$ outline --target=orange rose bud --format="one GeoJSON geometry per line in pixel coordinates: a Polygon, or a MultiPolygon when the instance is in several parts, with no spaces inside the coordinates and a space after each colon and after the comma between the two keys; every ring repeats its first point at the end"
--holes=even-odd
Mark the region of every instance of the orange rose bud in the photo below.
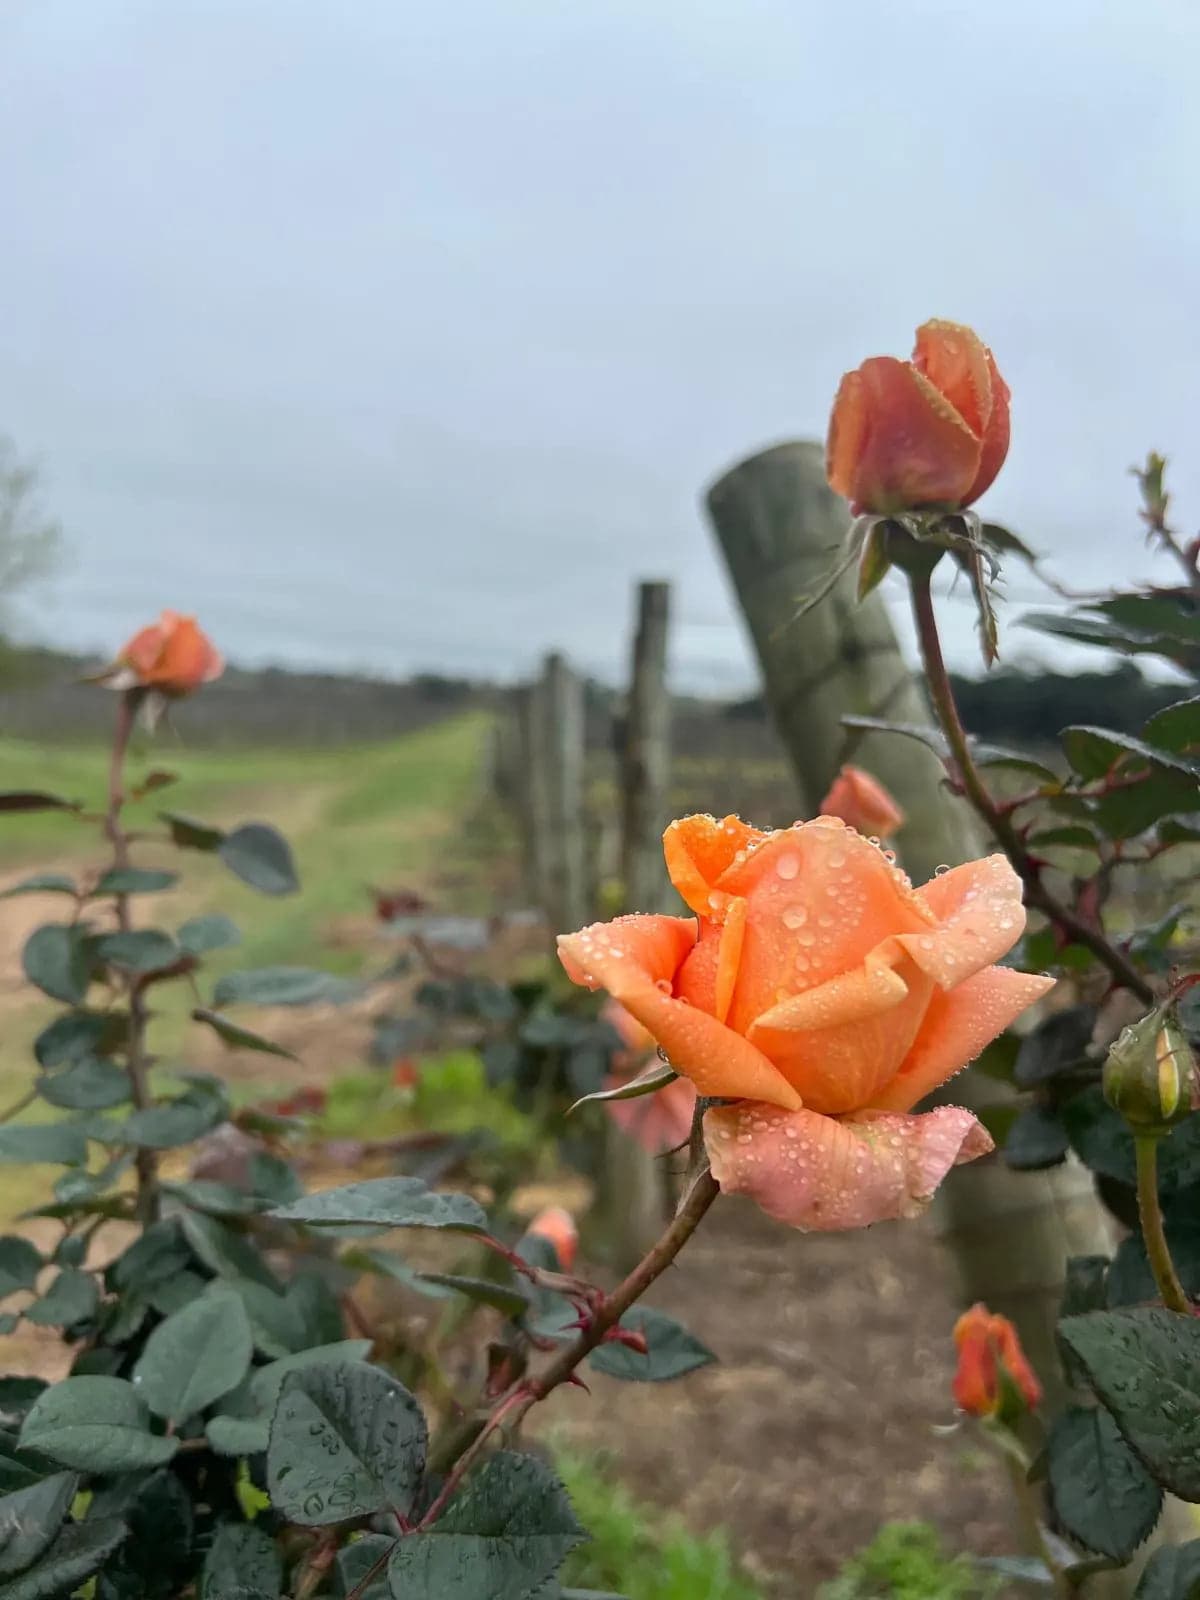
{"type": "Polygon", "coordinates": [[[952,1386],[955,1401],[965,1413],[984,1419],[1012,1420],[1024,1411],[1036,1409],[1042,1400],[1042,1389],[1022,1349],[1015,1327],[1006,1317],[990,1312],[983,1303],[977,1303],[958,1319],[953,1334],[958,1353],[958,1364],[952,1386]]]}
{"type": "Polygon", "coordinates": [[[562,1272],[570,1272],[575,1262],[578,1246],[578,1234],[572,1215],[563,1207],[547,1207],[537,1214],[529,1226],[527,1233],[547,1240],[554,1247],[562,1272]]]}
{"type": "Polygon", "coordinates": [[[1009,393],[990,350],[969,327],[935,319],[918,328],[912,361],[883,356],[871,358],[844,376],[834,402],[827,440],[827,477],[832,488],[850,500],[855,513],[892,513],[923,508],[961,509],[972,504],[992,483],[1007,456],[1010,434],[1009,393]]]}
{"type": "Polygon", "coordinates": [[[863,769],[852,765],[843,765],[820,807],[821,814],[838,817],[861,833],[870,837],[887,838],[903,825],[906,817],[889,792],[882,784],[863,769]]]}
{"type": "Polygon", "coordinates": [[[194,620],[166,609],[157,622],[142,629],[120,651],[109,681],[113,688],[148,688],[169,697],[182,697],[220,676],[225,666],[222,657],[194,620]]]}

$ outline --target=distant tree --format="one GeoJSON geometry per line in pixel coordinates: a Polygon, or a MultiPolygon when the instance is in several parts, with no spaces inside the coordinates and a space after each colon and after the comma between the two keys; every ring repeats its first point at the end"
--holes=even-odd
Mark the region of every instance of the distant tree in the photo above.
{"type": "Polygon", "coordinates": [[[62,535],[59,523],[47,514],[39,499],[37,468],[20,458],[12,441],[0,435],[0,629],[4,625],[9,602],[18,591],[52,571],[61,559],[62,535]]]}

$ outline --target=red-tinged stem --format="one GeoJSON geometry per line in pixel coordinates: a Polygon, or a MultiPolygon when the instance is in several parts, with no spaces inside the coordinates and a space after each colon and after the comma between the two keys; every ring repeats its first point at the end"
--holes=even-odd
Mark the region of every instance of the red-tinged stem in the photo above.
{"type": "Polygon", "coordinates": [[[1025,845],[1013,822],[990,794],[971,755],[968,737],[961,721],[942,653],[934,604],[928,576],[909,575],[913,609],[924,666],[937,719],[949,745],[964,793],[978,814],[985,821],[1023,881],[1027,905],[1037,908],[1074,942],[1090,950],[1118,983],[1149,1005],[1155,1000],[1153,990],[1125,955],[1108,941],[1100,930],[1083,921],[1046,888],[1039,863],[1025,845]]]}
{"type": "MultiPolygon", "coordinates": [[[[143,697],[142,690],[123,691],[119,699],[110,766],[105,832],[112,846],[114,869],[123,870],[130,865],[129,840],[122,826],[121,815],[124,802],[124,769],[137,712],[143,697]]],[[[126,982],[129,1018],[126,1048],[126,1061],[133,1105],[144,1110],[151,1102],[145,1046],[146,1012],[139,979],[132,973],[126,982]]],[[[136,1153],[137,1203],[136,1212],[139,1221],[154,1222],[158,1214],[157,1154],[149,1148],[139,1147],[136,1153]]],[[[132,926],[130,899],[124,892],[115,896],[117,921],[122,932],[129,932],[132,926]]]]}
{"type": "Polygon", "coordinates": [[[1157,1160],[1158,1134],[1136,1133],[1134,1137],[1139,1218],[1149,1261],[1162,1302],[1168,1310],[1190,1315],[1191,1307],[1174,1265],[1166,1238],[1157,1184],[1157,1160]]]}

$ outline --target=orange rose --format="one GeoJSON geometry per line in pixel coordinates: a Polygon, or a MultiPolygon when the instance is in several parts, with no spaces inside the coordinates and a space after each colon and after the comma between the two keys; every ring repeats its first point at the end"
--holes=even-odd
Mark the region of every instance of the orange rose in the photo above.
{"type": "Polygon", "coordinates": [[[908,362],[885,356],[871,358],[843,377],[834,403],[827,440],[827,475],[832,488],[849,499],[855,512],[889,513],[925,507],[961,508],[972,504],[994,480],[1007,455],[1010,431],[1009,394],[991,352],[970,328],[936,319],[918,328],[913,359],[908,362]]]}
{"type": "Polygon", "coordinates": [[[844,1229],[919,1211],[951,1166],[991,1150],[991,1138],[968,1111],[950,1106],[911,1116],[912,1107],[967,1063],[1053,981],[993,965],[1018,939],[1025,922],[1018,878],[1002,855],[967,863],[916,890],[880,849],[836,819],[826,817],[765,834],[732,817],[693,816],[671,824],[664,837],[668,873],[695,917],[633,915],[558,938],[561,960],[574,982],[607,989],[650,1033],[700,1094],[735,1102],[706,1112],[704,1130],[713,1173],[724,1191],[749,1193],[768,1213],[799,1228],[844,1229]]]}
{"type": "Polygon", "coordinates": [[[863,834],[885,839],[898,830],[905,821],[904,813],[884,786],[863,769],[853,765],[843,765],[820,807],[822,814],[839,818],[863,834]]]}
{"type": "MultiPolygon", "coordinates": [[[[682,1076],[651,1094],[630,1099],[605,1102],[605,1109],[616,1124],[650,1154],[660,1155],[677,1149],[688,1141],[694,1116],[696,1092],[690,1080],[682,1076]]],[[[601,1013],[625,1042],[626,1049],[614,1055],[612,1070],[603,1086],[609,1090],[620,1087],[645,1068],[655,1045],[654,1039],[624,1007],[609,1001],[601,1013]]]]}
{"type": "Polygon", "coordinates": [[[990,1312],[983,1303],[977,1303],[958,1319],[953,1336],[958,1352],[958,1363],[952,1386],[955,1401],[963,1411],[980,1418],[992,1418],[1025,1408],[1033,1411],[1040,1403],[1042,1396],[1041,1386],[1021,1347],[1016,1330],[1007,1318],[990,1312]]]}
{"type": "Polygon", "coordinates": [[[172,697],[184,696],[220,676],[224,668],[224,660],[193,619],[165,609],[157,622],[142,629],[119,652],[115,669],[108,681],[116,688],[142,687],[172,697]]]}
{"type": "Polygon", "coordinates": [[[562,1272],[570,1272],[575,1262],[578,1245],[578,1233],[573,1217],[564,1207],[547,1207],[536,1215],[527,1229],[527,1234],[544,1239],[553,1247],[562,1272]]]}

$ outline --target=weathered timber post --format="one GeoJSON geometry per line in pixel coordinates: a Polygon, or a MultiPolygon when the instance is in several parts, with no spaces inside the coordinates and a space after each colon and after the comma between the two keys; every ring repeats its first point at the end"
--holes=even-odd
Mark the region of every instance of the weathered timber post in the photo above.
{"type": "MultiPolygon", "coordinates": [[[[843,756],[846,733],[839,719],[848,712],[928,725],[932,720],[920,686],[903,658],[883,601],[877,591],[859,605],[851,571],[819,605],[793,621],[802,596],[812,593],[839,555],[850,518],[845,504],[826,485],[822,449],[813,442],[780,445],[734,467],[708,492],[708,508],[762,667],[769,704],[797,776],[808,815],[814,813],[843,756]]],[[[938,1222],[957,1262],[967,1300],[983,1299],[1016,1322],[1031,1358],[1053,1392],[1059,1366],[1053,1332],[1067,1256],[1110,1250],[1111,1231],[1084,1169],[1068,1165],[1037,1173],[1012,1173],[996,1158],[956,1170],[942,1188],[938,1222]]],[[[942,788],[939,758],[912,739],[874,731],[855,748],[854,757],[884,781],[909,818],[895,842],[915,883],[923,882],[941,862],[955,863],[988,848],[971,814],[942,788]]],[[[1002,1086],[967,1071],[952,1082],[948,1099],[974,1109],[1002,1098],[1002,1086]]]]}
{"type": "Polygon", "coordinates": [[[526,893],[531,905],[544,912],[550,896],[549,827],[550,805],[548,759],[546,753],[546,728],[544,684],[536,681],[519,687],[514,692],[516,731],[517,765],[514,773],[512,802],[521,838],[526,893]]]}
{"type": "Polygon", "coordinates": [[[670,699],[666,676],[670,584],[651,581],[638,584],[636,618],[621,760],[621,878],[626,911],[660,911],[674,901],[665,872],[662,844],[670,774],[670,699]]]}
{"type": "Polygon", "coordinates": [[[572,931],[587,922],[589,914],[586,891],[586,857],[583,822],[584,752],[585,727],[583,681],[557,651],[545,657],[541,689],[544,724],[544,746],[542,751],[548,796],[547,838],[548,878],[546,907],[554,933],[572,931]]]}

